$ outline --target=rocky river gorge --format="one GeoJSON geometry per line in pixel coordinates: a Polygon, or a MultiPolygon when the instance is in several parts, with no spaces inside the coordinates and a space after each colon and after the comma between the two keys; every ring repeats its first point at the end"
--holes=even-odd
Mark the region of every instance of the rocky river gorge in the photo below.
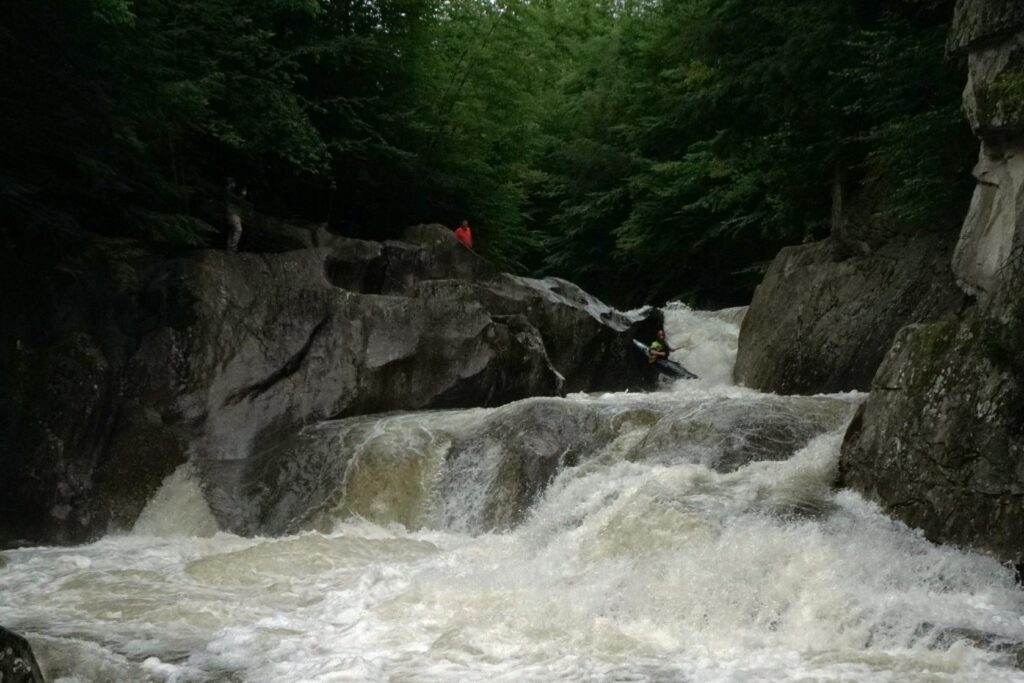
{"type": "Polygon", "coordinates": [[[852,491],[833,488],[844,430],[865,396],[853,393],[799,397],[766,394],[731,385],[739,312],[701,313],[677,306],[666,309],[665,325],[683,363],[705,370],[706,380],[660,384],[655,392],[605,392],[520,400],[495,408],[417,411],[323,421],[307,426],[290,446],[294,454],[251,498],[256,536],[224,532],[192,465],[182,465],[165,479],[132,527],[83,546],[17,548],[2,553],[0,609],[7,625],[28,635],[47,674],[55,681],[552,681],[1012,681],[1024,679],[1019,668],[1024,638],[1024,598],[1010,569],[989,557],[931,543],[852,491]]]}
{"type": "MultiPolygon", "coordinates": [[[[93,263],[52,290],[14,292],[0,312],[0,624],[26,636],[50,682],[331,681],[1024,681],[1024,355],[1024,171],[1024,114],[1005,93],[1024,67],[1024,9],[1010,0],[960,0],[946,51],[969,69],[964,111],[981,145],[970,212],[913,232],[875,221],[870,193],[860,193],[837,171],[829,239],[783,249],[768,268],[749,308],[697,312],[679,303],[621,313],[564,279],[511,276],[457,243],[442,225],[412,225],[399,240],[373,242],[249,212],[245,254],[209,249],[134,253],[116,265],[93,263]],[[631,344],[665,328],[679,360],[702,378],[672,383],[660,377],[631,344]]],[[[0,630],[0,656],[26,649],[26,642],[0,630]]]]}

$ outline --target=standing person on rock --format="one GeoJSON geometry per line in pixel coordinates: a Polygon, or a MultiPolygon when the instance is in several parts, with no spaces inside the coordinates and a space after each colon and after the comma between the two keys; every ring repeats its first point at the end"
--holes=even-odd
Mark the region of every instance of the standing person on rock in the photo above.
{"type": "Polygon", "coordinates": [[[225,216],[229,229],[227,247],[228,251],[237,252],[242,232],[242,223],[241,219],[242,209],[241,199],[244,199],[247,193],[245,188],[242,188],[240,193],[236,193],[236,184],[234,178],[229,177],[226,181],[225,200],[225,216]]]}
{"type": "Polygon", "coordinates": [[[460,225],[454,231],[455,236],[465,247],[472,249],[473,245],[473,235],[467,219],[463,219],[460,225]]]}

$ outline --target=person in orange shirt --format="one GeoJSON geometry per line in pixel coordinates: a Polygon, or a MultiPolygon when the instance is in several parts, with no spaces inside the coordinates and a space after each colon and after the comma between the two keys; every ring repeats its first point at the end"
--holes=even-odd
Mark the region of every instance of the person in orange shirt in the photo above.
{"type": "Polygon", "coordinates": [[[472,231],[468,223],[468,220],[464,219],[460,225],[454,230],[455,237],[465,246],[472,249],[473,245],[473,240],[472,231]]]}

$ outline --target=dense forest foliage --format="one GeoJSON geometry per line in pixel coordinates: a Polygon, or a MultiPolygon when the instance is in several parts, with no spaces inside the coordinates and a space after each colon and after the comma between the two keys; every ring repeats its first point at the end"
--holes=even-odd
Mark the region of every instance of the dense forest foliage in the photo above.
{"type": "Polygon", "coordinates": [[[964,69],[945,61],[943,44],[953,10],[949,0],[69,0],[9,0],[0,6],[0,122],[5,148],[0,167],[5,262],[54,264],[73,272],[76,260],[141,248],[172,250],[224,245],[223,226],[215,209],[229,175],[247,186],[254,205],[266,213],[328,223],[341,234],[379,239],[397,236],[410,223],[472,221],[480,250],[509,269],[566,276],[622,305],[680,297],[705,305],[743,303],[778,247],[826,236],[833,183],[837,175],[886,187],[871,209],[879,219],[922,230],[961,216],[975,149],[958,108],[964,69]]]}

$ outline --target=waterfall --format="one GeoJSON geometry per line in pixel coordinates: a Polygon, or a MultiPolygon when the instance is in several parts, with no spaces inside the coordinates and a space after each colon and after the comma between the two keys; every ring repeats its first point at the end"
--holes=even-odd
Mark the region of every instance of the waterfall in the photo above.
{"type": "Polygon", "coordinates": [[[741,309],[712,313],[669,305],[664,325],[677,359],[702,378],[666,384],[658,392],[535,398],[496,408],[366,416],[311,425],[289,447],[258,468],[249,483],[260,523],[252,538],[217,531],[196,472],[188,465],[169,477],[131,531],[75,548],[23,548],[0,553],[0,610],[4,623],[27,634],[51,680],[71,681],[807,681],[1023,681],[1024,598],[1009,569],[981,554],[932,544],[852,492],[832,488],[843,434],[863,395],[797,397],[766,395],[732,385],[731,373],[741,309]]]}
{"type": "Polygon", "coordinates": [[[217,523],[204,498],[191,464],[187,463],[181,466],[165,479],[160,488],[144,509],[133,526],[132,533],[140,535],[161,536],[190,536],[209,537],[217,532],[217,523]]]}

